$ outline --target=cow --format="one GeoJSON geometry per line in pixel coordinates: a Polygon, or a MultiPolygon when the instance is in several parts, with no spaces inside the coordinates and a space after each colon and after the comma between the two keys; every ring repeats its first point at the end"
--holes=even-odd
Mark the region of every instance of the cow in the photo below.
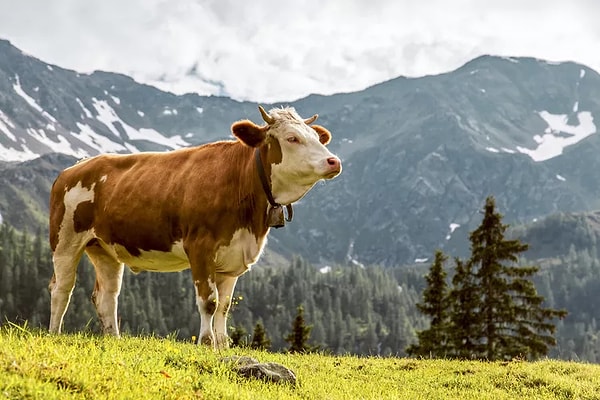
{"type": "Polygon", "coordinates": [[[287,210],[287,220],[291,220],[291,204],[302,198],[318,181],[331,179],[342,173],[341,161],[326,148],[332,136],[326,128],[313,124],[318,115],[303,120],[292,107],[270,109],[269,113],[259,106],[265,124],[258,125],[248,120],[237,121],[230,126],[234,139],[166,152],[146,152],[131,154],[104,154],[83,160],[61,172],[52,186],[50,200],[49,234],[54,270],[49,286],[51,301],[50,332],[60,333],[75,282],[78,262],[85,252],[94,266],[96,277],[92,298],[104,333],[119,336],[117,308],[125,264],[134,272],[145,271],[172,272],[190,268],[200,317],[199,342],[217,348],[229,347],[226,321],[236,281],[260,258],[270,227],[283,225],[284,205],[287,210]]]}

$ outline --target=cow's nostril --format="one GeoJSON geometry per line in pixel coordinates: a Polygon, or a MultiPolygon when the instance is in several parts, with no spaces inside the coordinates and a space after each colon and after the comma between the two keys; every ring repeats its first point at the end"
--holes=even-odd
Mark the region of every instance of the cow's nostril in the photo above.
{"type": "Polygon", "coordinates": [[[327,159],[327,161],[328,165],[333,166],[339,166],[340,164],[340,162],[338,158],[334,157],[331,157],[327,159]]]}

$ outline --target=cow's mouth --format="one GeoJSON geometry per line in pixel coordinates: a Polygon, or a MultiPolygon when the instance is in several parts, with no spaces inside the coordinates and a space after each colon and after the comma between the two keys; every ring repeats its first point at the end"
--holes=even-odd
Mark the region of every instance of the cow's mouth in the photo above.
{"type": "Polygon", "coordinates": [[[327,172],[324,176],[324,179],[332,179],[337,176],[341,173],[341,168],[327,172]]]}

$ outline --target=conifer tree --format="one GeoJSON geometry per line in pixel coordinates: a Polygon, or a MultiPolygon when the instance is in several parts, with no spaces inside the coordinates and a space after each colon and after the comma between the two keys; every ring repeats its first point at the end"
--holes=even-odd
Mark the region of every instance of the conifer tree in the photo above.
{"type": "Polygon", "coordinates": [[[449,315],[450,323],[448,327],[448,352],[449,356],[465,359],[476,358],[480,352],[480,347],[478,342],[479,334],[479,316],[480,298],[479,289],[473,273],[473,268],[470,262],[465,262],[458,258],[455,258],[455,271],[452,281],[452,288],[449,294],[449,315]]]}
{"type": "Polygon", "coordinates": [[[508,359],[515,357],[538,357],[547,353],[549,347],[556,343],[553,335],[556,327],[550,322],[554,318],[563,318],[567,311],[544,308],[542,305],[544,298],[538,294],[531,280],[532,276],[538,271],[538,267],[521,267],[517,265],[518,255],[527,250],[528,245],[516,240],[505,239],[504,234],[508,226],[501,223],[502,215],[496,212],[494,197],[487,197],[484,211],[484,215],[481,225],[470,234],[471,248],[471,257],[468,263],[474,268],[474,276],[480,289],[479,323],[480,337],[475,339],[483,346],[480,356],[489,360],[508,359]]]}
{"type": "Polygon", "coordinates": [[[252,341],[250,347],[254,349],[267,350],[271,347],[271,342],[267,335],[262,323],[260,321],[256,323],[254,328],[252,341]]]}
{"type": "Polygon", "coordinates": [[[232,331],[230,335],[231,345],[233,347],[242,347],[247,346],[247,333],[246,329],[242,326],[237,326],[235,327],[231,327],[232,331]]]}
{"type": "Polygon", "coordinates": [[[308,343],[312,326],[307,326],[304,319],[304,309],[302,305],[297,307],[297,313],[292,325],[292,331],[285,339],[290,345],[288,351],[291,353],[304,353],[312,351],[313,349],[308,343]]]}
{"type": "Polygon", "coordinates": [[[423,297],[422,302],[416,304],[419,311],[431,319],[429,328],[417,333],[418,340],[418,344],[409,346],[406,350],[408,354],[413,356],[438,357],[444,357],[447,355],[448,339],[448,326],[449,322],[448,315],[448,289],[446,279],[447,274],[444,269],[444,264],[448,257],[441,251],[437,249],[434,260],[430,267],[429,273],[425,277],[427,284],[423,292],[423,297]]]}

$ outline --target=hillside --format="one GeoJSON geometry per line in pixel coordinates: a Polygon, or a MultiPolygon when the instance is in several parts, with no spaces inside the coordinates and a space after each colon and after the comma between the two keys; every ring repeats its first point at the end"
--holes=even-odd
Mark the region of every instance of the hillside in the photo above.
{"type": "MultiPolygon", "coordinates": [[[[344,171],[338,179],[318,186],[296,206],[294,222],[270,235],[269,249],[288,257],[297,253],[320,265],[339,263],[400,265],[428,259],[437,247],[457,255],[467,253],[467,234],[479,220],[478,212],[486,196],[493,194],[506,222],[513,225],[525,224],[559,212],[586,212],[600,209],[600,142],[594,117],[600,116],[600,75],[586,66],[570,63],[549,63],[539,59],[482,56],[449,73],[412,79],[400,77],[359,92],[324,96],[313,95],[291,103],[303,115],[320,114],[319,122],[333,131],[332,151],[343,157],[344,171]]],[[[6,41],[0,41],[0,160],[24,161],[53,151],[79,157],[110,151],[166,150],[228,137],[230,123],[246,117],[259,122],[256,104],[217,97],[204,97],[192,94],[178,96],[138,83],[126,76],[105,72],[82,74],[51,65],[23,53],[6,41]]],[[[0,215],[19,229],[37,230],[36,222],[43,221],[44,199],[48,181],[45,177],[38,185],[29,185],[16,195],[14,187],[0,188],[0,215]],[[12,199],[31,204],[16,208],[12,199]]],[[[48,166],[47,174],[53,174],[64,166],[58,158],[56,165],[48,166]]],[[[20,164],[14,168],[30,169],[30,164],[20,164]]]]}
{"type": "Polygon", "coordinates": [[[360,358],[344,356],[277,354],[239,349],[216,352],[187,343],[178,343],[168,339],[127,337],[119,339],[81,335],[53,336],[16,327],[0,330],[0,382],[0,392],[9,398],[60,399],[66,398],[107,399],[135,398],[140,399],[305,399],[399,399],[536,399],[595,398],[600,390],[600,366],[547,360],[530,363],[521,361],[494,363],[471,361],[422,360],[390,358],[360,358]],[[292,369],[297,377],[297,384],[279,384],[242,377],[235,373],[234,366],[220,360],[231,355],[251,356],[262,362],[278,362],[292,369]]]}

